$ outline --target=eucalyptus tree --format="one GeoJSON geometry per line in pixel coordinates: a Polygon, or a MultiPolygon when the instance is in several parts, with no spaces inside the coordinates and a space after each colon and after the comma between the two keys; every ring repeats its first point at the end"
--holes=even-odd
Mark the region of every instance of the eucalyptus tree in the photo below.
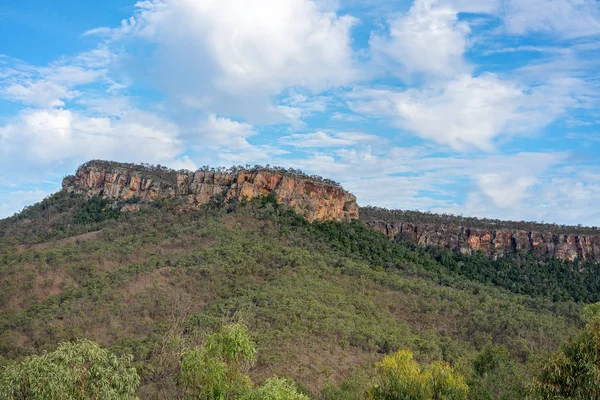
{"type": "Polygon", "coordinates": [[[119,357],[89,340],[63,343],[53,352],[27,357],[19,363],[7,366],[0,376],[0,400],[85,400],[89,399],[118,400],[130,400],[137,399],[135,392],[140,383],[140,378],[136,370],[132,365],[132,356],[128,355],[119,357]]]}

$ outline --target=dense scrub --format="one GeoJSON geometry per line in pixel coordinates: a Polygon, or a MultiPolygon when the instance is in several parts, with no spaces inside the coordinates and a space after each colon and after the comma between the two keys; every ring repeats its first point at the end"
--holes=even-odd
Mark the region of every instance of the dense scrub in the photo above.
{"type": "Polygon", "coordinates": [[[469,254],[463,254],[434,246],[424,247],[404,242],[394,242],[389,240],[382,234],[375,232],[358,221],[347,223],[315,222],[304,226],[312,234],[330,243],[332,247],[346,256],[361,259],[372,265],[383,266],[388,269],[401,270],[409,274],[414,274],[434,280],[441,284],[459,286],[468,281],[501,287],[517,294],[522,294],[537,298],[541,297],[555,301],[568,301],[592,303],[600,301],[600,263],[591,260],[587,261],[577,259],[573,262],[555,259],[541,259],[533,254],[515,253],[492,259],[480,252],[469,254]]]}
{"type": "Polygon", "coordinates": [[[131,354],[142,381],[138,393],[141,398],[170,398],[177,387],[178,347],[200,345],[207,334],[231,322],[243,321],[249,327],[259,355],[249,374],[257,383],[276,374],[295,381],[302,392],[325,399],[360,398],[370,386],[376,360],[400,349],[410,349],[418,362],[444,361],[466,376],[469,386],[489,395],[500,381],[519,391],[538,361],[581,327],[580,304],[549,294],[518,290],[475,274],[480,259],[459,259],[392,241],[359,223],[310,223],[266,197],[249,203],[211,204],[194,212],[174,213],[175,205],[168,201],[142,207],[139,212],[112,214],[110,204],[90,203],[62,192],[0,224],[0,362],[6,363],[56,348],[60,342],[84,338],[96,341],[118,355],[131,354]],[[504,349],[507,361],[498,374],[476,373],[473,362],[491,345],[504,349]]]}

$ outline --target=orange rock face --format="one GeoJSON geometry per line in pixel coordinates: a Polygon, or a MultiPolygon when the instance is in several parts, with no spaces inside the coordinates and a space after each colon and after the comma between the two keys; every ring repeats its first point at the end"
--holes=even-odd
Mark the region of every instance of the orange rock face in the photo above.
{"type": "Polygon", "coordinates": [[[567,234],[554,234],[546,232],[530,232],[505,228],[494,230],[490,230],[452,225],[418,224],[399,221],[376,221],[370,220],[365,222],[377,230],[384,233],[391,239],[401,238],[416,244],[438,246],[468,254],[475,251],[481,251],[491,257],[501,256],[510,252],[531,252],[538,256],[548,257],[572,261],[577,258],[595,260],[600,261],[600,236],[594,236],[567,234]]]}
{"type": "Polygon", "coordinates": [[[158,176],[142,169],[116,164],[90,162],[79,168],[75,176],[63,182],[63,190],[84,194],[90,197],[100,195],[109,199],[119,200],[138,199],[142,202],[175,197],[183,199],[192,207],[208,203],[217,196],[227,199],[248,199],[273,194],[278,201],[291,207],[309,220],[348,220],[357,219],[359,211],[355,196],[336,185],[311,179],[305,176],[288,175],[267,170],[257,171],[242,171],[234,174],[200,170],[193,172],[162,171],[158,176]]]}

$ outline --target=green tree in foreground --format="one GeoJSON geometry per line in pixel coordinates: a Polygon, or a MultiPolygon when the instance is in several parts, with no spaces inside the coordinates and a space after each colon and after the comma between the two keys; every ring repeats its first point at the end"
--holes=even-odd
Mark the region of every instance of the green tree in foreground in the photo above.
{"type": "Polygon", "coordinates": [[[456,372],[447,364],[443,362],[435,362],[423,368],[414,360],[412,351],[407,350],[401,350],[384,358],[376,365],[379,375],[379,383],[371,388],[367,393],[368,398],[374,400],[463,400],[467,398],[468,387],[463,376],[456,372]]]}
{"type": "Polygon", "coordinates": [[[0,399],[5,400],[65,400],[78,399],[128,400],[136,399],[134,394],[140,383],[140,378],[135,368],[131,367],[132,357],[128,356],[118,357],[95,343],[87,340],[82,340],[74,343],[63,343],[53,352],[25,358],[21,363],[7,366],[0,377],[0,399]]]}
{"type": "Polygon", "coordinates": [[[516,363],[510,359],[510,354],[504,346],[498,345],[487,345],[478,355],[473,363],[474,375],[469,382],[469,392],[471,398],[481,400],[495,399],[502,400],[509,400],[523,398],[525,397],[525,386],[521,375],[516,363]]]}
{"type": "Polygon", "coordinates": [[[213,399],[218,400],[223,399],[227,400],[237,398],[251,389],[251,382],[249,377],[245,374],[255,361],[257,351],[254,343],[251,339],[246,327],[240,324],[234,324],[222,327],[220,331],[209,336],[202,346],[184,351],[182,355],[179,384],[183,386],[186,398],[193,399],[213,399]]]}
{"type": "Polygon", "coordinates": [[[266,381],[263,386],[253,390],[251,379],[245,374],[255,361],[257,352],[256,347],[244,325],[238,323],[222,327],[219,331],[208,336],[202,346],[184,351],[181,360],[179,378],[179,383],[183,388],[185,399],[212,400],[231,400],[235,399],[256,400],[308,400],[308,397],[298,393],[293,385],[284,379],[280,378],[272,378],[266,381]]]}
{"type": "Polygon", "coordinates": [[[596,303],[585,307],[583,317],[588,322],[581,333],[570,341],[562,345],[560,350],[554,354],[544,366],[539,376],[532,383],[532,398],[539,399],[571,399],[580,400],[600,399],[600,309],[596,303]]]}

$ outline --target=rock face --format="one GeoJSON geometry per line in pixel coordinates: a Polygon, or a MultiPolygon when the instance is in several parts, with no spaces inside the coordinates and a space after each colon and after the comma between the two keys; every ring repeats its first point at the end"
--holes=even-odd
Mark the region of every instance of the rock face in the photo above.
{"type": "Polygon", "coordinates": [[[165,198],[180,198],[191,207],[205,204],[218,196],[225,200],[232,199],[246,199],[273,194],[278,202],[289,206],[309,220],[334,220],[339,221],[357,219],[359,211],[355,197],[337,185],[303,175],[296,175],[270,170],[244,170],[233,172],[222,172],[207,170],[199,170],[195,172],[144,168],[138,166],[97,161],[92,161],[81,166],[77,171],[75,176],[67,177],[63,182],[63,190],[84,194],[89,197],[100,195],[106,198],[122,201],[134,199],[142,203],[165,198]]]}
{"type": "MultiPolygon", "coordinates": [[[[199,170],[195,172],[179,171],[100,161],[91,161],[81,166],[74,175],[63,180],[63,190],[83,194],[89,197],[100,195],[106,198],[126,202],[124,208],[134,209],[140,203],[169,198],[180,198],[184,207],[195,208],[216,198],[242,200],[271,194],[281,203],[289,206],[311,221],[318,220],[348,221],[359,219],[359,208],[353,195],[332,182],[303,175],[268,169],[247,170],[238,168],[234,172],[206,170],[199,170]]],[[[479,250],[491,257],[498,257],[511,252],[531,252],[541,258],[554,258],[573,261],[577,258],[600,261],[600,234],[557,232],[516,229],[511,229],[509,223],[498,222],[497,228],[474,228],[446,221],[445,223],[419,222],[419,217],[408,222],[389,213],[381,219],[364,209],[360,216],[364,223],[387,235],[391,240],[404,240],[420,245],[437,246],[468,254],[479,250]]],[[[538,224],[533,229],[542,228],[548,225],[538,224]]]]}
{"type": "Polygon", "coordinates": [[[600,236],[577,234],[526,231],[507,228],[500,228],[495,230],[480,228],[472,228],[456,225],[420,223],[397,221],[384,221],[371,219],[364,222],[377,230],[384,233],[392,240],[406,240],[415,244],[437,246],[464,253],[471,253],[475,251],[481,251],[491,257],[496,257],[512,252],[531,252],[538,256],[572,261],[577,258],[600,261],[600,236]]]}

